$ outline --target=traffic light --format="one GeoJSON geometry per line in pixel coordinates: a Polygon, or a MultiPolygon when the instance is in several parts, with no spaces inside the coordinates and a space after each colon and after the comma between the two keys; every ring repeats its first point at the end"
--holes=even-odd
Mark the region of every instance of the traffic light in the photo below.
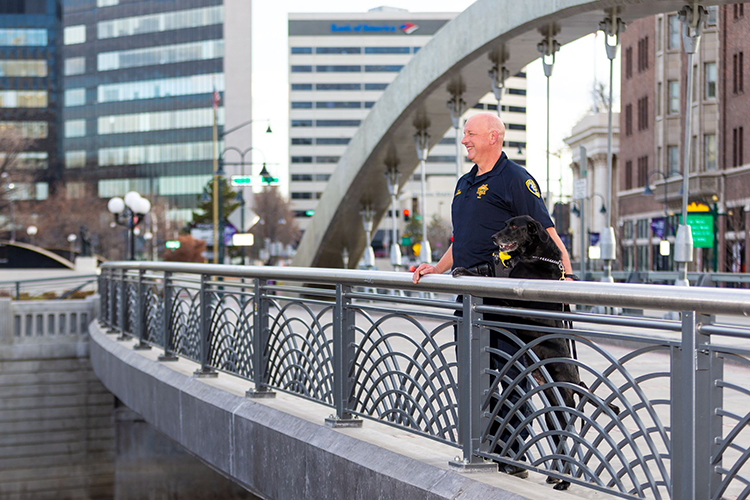
{"type": "Polygon", "coordinates": [[[403,212],[404,220],[405,222],[409,222],[410,218],[410,213],[409,209],[404,209],[403,212]]]}

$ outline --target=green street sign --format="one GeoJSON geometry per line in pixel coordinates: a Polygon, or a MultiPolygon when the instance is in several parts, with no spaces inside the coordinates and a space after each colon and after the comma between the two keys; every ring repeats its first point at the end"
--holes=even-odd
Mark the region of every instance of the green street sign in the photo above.
{"type": "Polygon", "coordinates": [[[246,175],[232,175],[229,183],[233,186],[247,186],[252,185],[252,176],[246,175]]]}
{"type": "Polygon", "coordinates": [[[180,248],[181,244],[178,240],[170,240],[165,242],[165,247],[168,249],[176,249],[180,248]]]}
{"type": "Polygon", "coordinates": [[[279,183],[279,179],[274,177],[262,177],[262,184],[271,185],[278,185],[279,183]]]}
{"type": "Polygon", "coordinates": [[[714,217],[712,214],[703,212],[689,212],[687,216],[687,224],[691,227],[691,231],[693,239],[693,248],[714,248],[714,217]]]}
{"type": "Polygon", "coordinates": [[[315,211],[313,210],[306,210],[305,213],[306,216],[311,217],[314,215],[315,211]]]}
{"type": "Polygon", "coordinates": [[[401,245],[403,246],[407,246],[411,245],[411,237],[407,236],[405,236],[401,238],[401,245]]]}

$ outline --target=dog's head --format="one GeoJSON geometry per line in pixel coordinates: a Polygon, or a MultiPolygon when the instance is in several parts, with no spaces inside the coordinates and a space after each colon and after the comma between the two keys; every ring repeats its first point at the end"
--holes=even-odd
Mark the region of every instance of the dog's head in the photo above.
{"type": "Polygon", "coordinates": [[[497,245],[500,251],[511,255],[518,254],[524,254],[537,247],[542,243],[546,243],[550,238],[544,227],[530,216],[520,216],[509,219],[505,224],[505,226],[492,237],[493,242],[497,245]]]}

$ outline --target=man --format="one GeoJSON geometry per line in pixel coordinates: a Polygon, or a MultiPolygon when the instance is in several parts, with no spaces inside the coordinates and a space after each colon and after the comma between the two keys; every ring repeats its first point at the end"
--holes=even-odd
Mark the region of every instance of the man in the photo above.
{"type": "MultiPolygon", "coordinates": [[[[418,283],[422,276],[436,273],[441,274],[457,267],[471,268],[492,262],[492,254],[497,248],[490,239],[510,218],[522,215],[529,215],[543,225],[562,252],[562,261],[567,275],[572,273],[569,256],[552,222],[537,183],[524,168],[508,159],[502,148],[506,127],[494,113],[479,113],[468,119],[465,125],[462,144],[466,147],[468,159],[475,163],[471,171],[460,178],[457,184],[452,205],[453,243],[435,266],[423,262],[413,273],[413,283],[418,283]]],[[[499,332],[491,330],[490,337],[490,346],[511,356],[520,348],[499,332]]],[[[501,464],[501,471],[520,477],[528,477],[527,471],[519,467],[501,464]]],[[[492,370],[501,370],[504,364],[500,356],[491,356],[491,366],[492,370]]],[[[509,445],[517,460],[525,460],[517,454],[521,444],[518,439],[509,445]]],[[[513,321],[513,319],[489,314],[487,319],[495,321],[513,321]]],[[[515,415],[507,422],[516,429],[522,421],[515,415]]],[[[515,392],[507,399],[514,405],[520,398],[520,393],[515,392]]],[[[520,371],[514,368],[506,374],[512,379],[518,376],[520,371]]],[[[506,444],[511,433],[504,431],[499,439],[506,444]]],[[[528,382],[522,381],[519,386],[522,391],[529,390],[528,382]]],[[[529,414],[527,405],[520,405],[519,413],[529,414]]],[[[520,441],[528,437],[528,431],[524,429],[519,434],[520,441]]],[[[496,422],[490,432],[495,435],[498,427],[496,422]]],[[[488,299],[484,303],[497,304],[498,300],[488,299]]],[[[499,415],[504,418],[505,412],[500,411],[499,415]]],[[[499,454],[499,447],[492,451],[499,454]]]]}

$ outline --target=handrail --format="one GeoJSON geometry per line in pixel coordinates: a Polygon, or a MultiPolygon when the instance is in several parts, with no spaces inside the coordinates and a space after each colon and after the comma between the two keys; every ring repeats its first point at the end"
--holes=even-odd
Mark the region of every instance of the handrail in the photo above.
{"type": "Polygon", "coordinates": [[[675,286],[614,283],[526,280],[506,279],[500,280],[472,277],[455,278],[445,275],[425,275],[417,286],[412,283],[411,274],[385,271],[378,272],[323,268],[271,267],[161,262],[112,262],[101,265],[103,269],[125,269],[179,273],[217,275],[228,277],[304,281],[325,284],[340,284],[348,286],[394,288],[419,291],[457,294],[464,293],[485,297],[510,298],[534,301],[573,303],[585,305],[670,311],[691,310],[706,314],[750,315],[750,291],[733,289],[700,288],[700,294],[696,294],[693,288],[675,286]]]}

